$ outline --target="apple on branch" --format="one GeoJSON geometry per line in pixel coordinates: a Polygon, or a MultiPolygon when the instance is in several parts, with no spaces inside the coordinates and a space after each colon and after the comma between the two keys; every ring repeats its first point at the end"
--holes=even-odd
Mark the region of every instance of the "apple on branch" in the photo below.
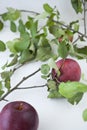
{"type": "Polygon", "coordinates": [[[13,101],[15,102],[11,102],[6,105],[5,105],[0,114],[0,130],[37,130],[38,128],[39,120],[37,112],[33,106],[23,101],[13,101]]]}
{"type": "Polygon", "coordinates": [[[51,75],[52,73],[52,79],[56,81],[56,82],[60,82],[75,81],[79,81],[81,77],[81,70],[80,66],[77,61],[73,60],[75,59],[65,58],[67,59],[61,59],[56,62],[56,64],[60,73],[60,74],[57,73],[55,69],[52,69],[51,75]]]}

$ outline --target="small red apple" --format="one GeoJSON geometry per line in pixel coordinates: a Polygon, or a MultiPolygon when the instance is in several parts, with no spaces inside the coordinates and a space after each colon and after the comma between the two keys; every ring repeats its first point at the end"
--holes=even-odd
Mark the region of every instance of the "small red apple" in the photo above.
{"type": "Polygon", "coordinates": [[[67,59],[62,59],[56,62],[57,67],[59,68],[60,74],[59,76],[54,68],[53,70],[52,68],[52,79],[56,81],[57,83],[59,81],[60,82],[75,81],[79,81],[81,77],[81,69],[78,63],[76,63],[78,62],[74,60],[69,58],[65,58],[67,59]]]}
{"type": "Polygon", "coordinates": [[[0,130],[37,130],[39,122],[39,120],[37,112],[33,106],[23,101],[13,101],[15,102],[11,102],[6,105],[5,105],[0,114],[0,130]]]}

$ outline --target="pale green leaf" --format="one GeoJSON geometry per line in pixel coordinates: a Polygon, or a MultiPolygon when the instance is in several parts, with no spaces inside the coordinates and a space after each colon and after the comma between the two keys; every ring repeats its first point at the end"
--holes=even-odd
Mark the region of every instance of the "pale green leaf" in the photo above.
{"type": "Polygon", "coordinates": [[[84,121],[87,121],[87,110],[86,108],[83,112],[82,116],[84,121]]]}
{"type": "Polygon", "coordinates": [[[79,82],[74,81],[76,82],[69,82],[63,83],[65,82],[60,83],[59,87],[59,91],[61,95],[62,95],[66,98],[68,98],[68,99],[73,97],[74,96],[79,93],[83,93],[87,92],[87,85],[79,82]]]}
{"type": "Polygon", "coordinates": [[[48,64],[45,64],[41,65],[41,73],[47,75],[49,73],[50,69],[49,65],[48,64]]]}
{"type": "Polygon", "coordinates": [[[43,5],[44,10],[49,13],[52,13],[53,12],[53,8],[48,4],[47,3],[43,5]]]}

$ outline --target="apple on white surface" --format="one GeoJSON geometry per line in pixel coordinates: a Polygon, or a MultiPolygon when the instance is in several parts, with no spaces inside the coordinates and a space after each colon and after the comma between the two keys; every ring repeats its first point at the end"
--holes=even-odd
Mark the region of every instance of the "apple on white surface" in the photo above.
{"type": "Polygon", "coordinates": [[[12,102],[11,102],[6,105],[5,105],[0,114],[0,130],[36,130],[38,129],[39,119],[38,114],[34,107],[28,103],[23,101],[14,101],[12,102]]]}

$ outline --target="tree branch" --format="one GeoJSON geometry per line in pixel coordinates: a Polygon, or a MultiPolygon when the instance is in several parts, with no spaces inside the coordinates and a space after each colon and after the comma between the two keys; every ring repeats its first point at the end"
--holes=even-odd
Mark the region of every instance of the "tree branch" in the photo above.
{"type": "MultiPolygon", "coordinates": [[[[21,12],[25,12],[32,13],[36,15],[40,15],[40,13],[32,11],[26,10],[20,10],[21,12]]],[[[53,22],[57,23],[66,28],[68,28],[68,25],[66,25],[62,23],[59,21],[53,20],[53,22]]],[[[77,32],[78,34],[86,38],[87,38],[86,32],[86,28],[85,30],[85,33],[84,34],[78,31],[77,32]]],[[[75,30],[69,27],[70,30],[74,32],[75,32],[75,30]]],[[[85,21],[86,23],[86,18],[84,21],[84,25],[86,24],[85,21]]],[[[48,19],[50,18],[48,17],[47,17],[48,19]]],[[[84,12],[86,12],[85,10],[84,12]]],[[[84,15],[85,15],[85,14],[84,13],[84,15]]],[[[85,26],[85,27],[86,27],[87,26],[85,26]]]]}
{"type": "Polygon", "coordinates": [[[11,89],[0,98],[0,101],[5,100],[6,97],[12,92],[17,89],[18,89],[19,86],[25,81],[29,78],[31,77],[40,71],[40,68],[33,73],[27,76],[22,78],[22,80],[11,89]]]}

